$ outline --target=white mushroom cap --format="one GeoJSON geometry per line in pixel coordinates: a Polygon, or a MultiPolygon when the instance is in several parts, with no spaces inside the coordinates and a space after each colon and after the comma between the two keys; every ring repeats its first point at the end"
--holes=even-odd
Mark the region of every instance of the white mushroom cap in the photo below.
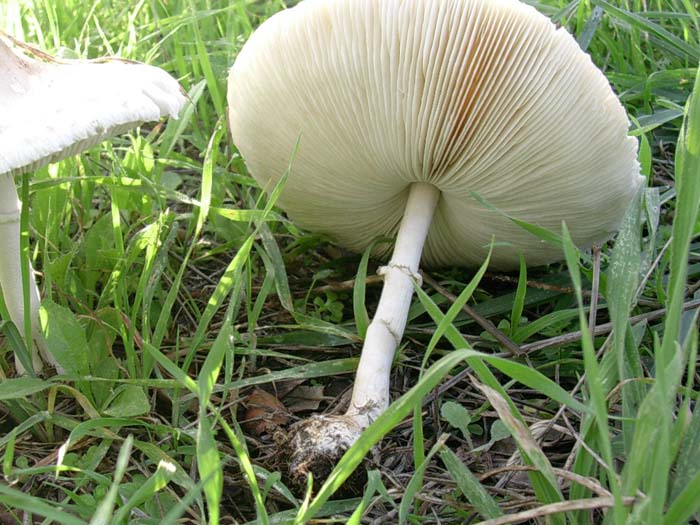
{"type": "Polygon", "coordinates": [[[36,50],[31,51],[46,60],[32,58],[3,39],[0,33],[0,155],[0,174],[27,172],[41,166],[76,154],[110,137],[133,128],[146,121],[155,121],[164,116],[177,117],[185,99],[178,82],[164,71],[156,67],[115,59],[100,61],[85,61],[79,60],[57,61],[36,50]]]}
{"type": "Polygon", "coordinates": [[[520,252],[531,265],[561,259],[561,250],[538,239],[474,199],[474,192],[506,214],[557,232],[565,220],[575,242],[584,247],[611,236],[642,181],[636,159],[637,141],[627,136],[628,119],[606,79],[565,29],[559,29],[533,8],[514,0],[305,0],[295,7],[274,15],[258,29],[243,48],[229,75],[230,126],[233,138],[254,177],[268,191],[286,170],[298,138],[300,144],[279,202],[295,222],[310,230],[328,233],[343,245],[360,252],[377,236],[394,236],[402,216],[411,182],[429,182],[442,192],[423,252],[423,265],[475,265],[482,262],[493,234],[498,244],[491,262],[497,268],[517,267],[520,252]]]}

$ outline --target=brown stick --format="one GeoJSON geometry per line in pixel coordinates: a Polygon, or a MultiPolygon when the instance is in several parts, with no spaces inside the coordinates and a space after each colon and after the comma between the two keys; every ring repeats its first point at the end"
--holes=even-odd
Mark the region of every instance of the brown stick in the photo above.
{"type": "MultiPolygon", "coordinates": [[[[520,353],[528,353],[546,348],[580,340],[582,337],[582,331],[577,331],[550,338],[520,346],[520,353]]],[[[650,321],[662,318],[667,314],[667,309],[661,309],[631,317],[629,319],[630,324],[636,324],[643,321],[650,321]]],[[[606,323],[596,326],[593,332],[594,336],[607,334],[612,331],[613,327],[612,323],[606,323]]],[[[700,307],[700,300],[693,300],[685,303],[682,308],[685,311],[700,307]]]]}
{"type": "MultiPolygon", "coordinates": [[[[613,507],[615,504],[614,498],[610,497],[599,497],[595,498],[580,499],[549,504],[533,509],[503,516],[497,518],[479,522],[474,525],[503,525],[519,523],[540,517],[566,512],[586,510],[590,510],[613,507]]],[[[635,503],[635,498],[631,497],[623,497],[622,501],[624,505],[629,506],[635,503]]]]}
{"type": "Polygon", "coordinates": [[[600,245],[594,245],[592,250],[593,260],[593,279],[591,293],[589,317],[589,330],[595,330],[597,318],[600,276],[601,254],[600,245]]]}

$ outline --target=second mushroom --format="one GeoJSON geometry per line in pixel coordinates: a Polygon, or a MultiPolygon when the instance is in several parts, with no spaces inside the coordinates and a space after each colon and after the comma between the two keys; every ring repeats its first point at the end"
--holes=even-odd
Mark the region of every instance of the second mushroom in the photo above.
{"type": "Polygon", "coordinates": [[[533,8],[515,0],[307,0],[272,17],[253,34],[232,67],[229,80],[229,117],[233,139],[259,184],[269,191],[285,171],[297,140],[300,144],[278,204],[303,228],[327,234],[354,251],[363,251],[376,237],[391,236],[397,239],[383,271],[384,289],[365,338],[350,405],[345,415],[312,417],[298,434],[295,464],[303,473],[341,454],[390,404],[390,371],[395,351],[402,338],[419,266],[473,266],[483,262],[493,235],[497,243],[490,262],[493,269],[517,268],[521,253],[532,266],[562,259],[562,252],[516,226],[508,215],[557,232],[565,220],[575,242],[584,248],[612,236],[641,183],[635,139],[627,137],[628,119],[607,80],[569,34],[533,8]],[[478,195],[503,213],[486,207],[473,196],[478,195]]]}
{"type": "MultiPolygon", "coordinates": [[[[20,207],[13,176],[32,171],[42,166],[76,154],[110,137],[127,131],[147,121],[154,121],[166,116],[177,117],[185,98],[177,81],[164,71],[156,67],[118,59],[103,59],[99,61],[73,60],[62,61],[0,33],[0,247],[0,288],[11,319],[25,337],[31,350],[33,369],[38,372],[42,367],[40,356],[55,366],[59,366],[46,347],[38,320],[39,294],[31,268],[29,277],[29,304],[24,303],[20,258],[20,207]],[[24,331],[26,311],[29,316],[30,334],[24,331]]],[[[17,360],[18,372],[24,371],[22,364],[17,360]]]]}

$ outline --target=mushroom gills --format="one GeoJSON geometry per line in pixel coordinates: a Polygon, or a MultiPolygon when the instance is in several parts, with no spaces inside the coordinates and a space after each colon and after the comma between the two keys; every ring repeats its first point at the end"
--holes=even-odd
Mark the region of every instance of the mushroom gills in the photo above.
{"type": "Polygon", "coordinates": [[[387,265],[378,270],[385,280],[376,312],[367,330],[355,379],[350,405],[344,416],[314,416],[300,423],[295,427],[292,442],[292,459],[290,467],[294,478],[303,480],[309,472],[317,479],[323,479],[335,462],[359,437],[362,432],[389,407],[390,399],[390,373],[395,352],[403,336],[414,289],[414,281],[421,283],[421,278],[418,272],[421,255],[440,196],[440,190],[432,184],[419,182],[411,184],[405,209],[399,228],[392,256],[387,265]]]}

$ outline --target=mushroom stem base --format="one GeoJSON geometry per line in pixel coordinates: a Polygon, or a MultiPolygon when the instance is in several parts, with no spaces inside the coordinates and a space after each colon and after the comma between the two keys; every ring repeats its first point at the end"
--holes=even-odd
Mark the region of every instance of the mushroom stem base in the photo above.
{"type": "Polygon", "coordinates": [[[292,434],[291,445],[291,460],[289,466],[289,471],[293,481],[300,486],[304,486],[307,477],[310,473],[316,481],[323,482],[327,477],[341,457],[360,436],[362,432],[366,427],[366,422],[348,415],[316,415],[296,424],[291,430],[292,434]]]}

